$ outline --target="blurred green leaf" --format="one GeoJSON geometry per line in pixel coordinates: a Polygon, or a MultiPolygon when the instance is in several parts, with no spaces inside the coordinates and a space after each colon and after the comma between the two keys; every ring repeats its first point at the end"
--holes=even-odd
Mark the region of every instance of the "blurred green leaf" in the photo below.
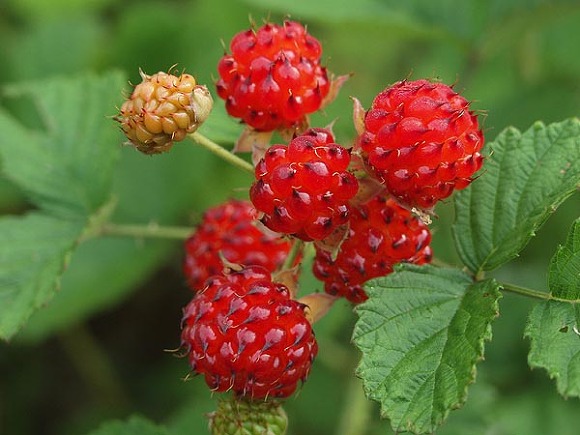
{"type": "Polygon", "coordinates": [[[433,432],[445,419],[451,410],[462,405],[466,399],[468,385],[474,381],[475,365],[483,356],[484,340],[491,338],[491,322],[498,314],[499,285],[493,280],[474,282],[470,276],[460,270],[421,266],[404,265],[391,275],[370,281],[366,288],[370,299],[356,308],[359,318],[354,331],[353,340],[362,353],[362,359],[357,371],[363,380],[366,393],[372,399],[381,403],[382,414],[390,419],[394,431],[433,432]]]}
{"type": "Polygon", "coordinates": [[[464,264],[475,273],[496,268],[517,256],[537,230],[565,199],[572,195],[580,184],[580,121],[576,118],[546,126],[539,122],[523,133],[514,128],[509,128],[500,134],[494,142],[488,144],[487,149],[490,154],[485,163],[483,174],[466,189],[455,195],[456,219],[453,230],[457,250],[464,264]]]}
{"type": "Polygon", "coordinates": [[[365,0],[354,2],[347,0],[325,0],[314,2],[306,0],[296,0],[290,3],[278,0],[247,0],[245,2],[284,14],[291,14],[301,19],[305,19],[335,23],[348,22],[380,23],[385,26],[389,26],[393,32],[402,31],[433,37],[464,37],[475,32],[480,26],[478,22],[481,15],[482,9],[476,2],[470,1],[463,2],[462,8],[457,8],[455,3],[451,0],[446,0],[435,3],[421,0],[412,0],[404,2],[388,0],[379,1],[373,0],[365,0]]]}
{"type": "Polygon", "coordinates": [[[551,262],[549,270],[549,288],[551,293],[556,297],[573,300],[580,300],[580,218],[573,225],[565,245],[559,247],[551,262]]]}
{"type": "Polygon", "coordinates": [[[577,400],[571,400],[565,401],[553,391],[548,389],[541,383],[536,382],[525,386],[517,391],[509,391],[501,397],[497,397],[494,402],[495,408],[491,414],[494,424],[487,434],[510,435],[577,435],[580,424],[580,406],[577,400]]]}
{"type": "MultiPolygon", "coordinates": [[[[232,196],[243,196],[235,190],[246,185],[243,193],[247,192],[250,176],[243,172],[229,166],[206,150],[187,140],[174,146],[171,152],[153,157],[144,155],[129,147],[122,149],[122,158],[116,172],[114,192],[119,202],[112,219],[116,223],[147,224],[153,222],[162,225],[183,225],[191,222],[191,216],[200,215],[205,208],[232,196]]],[[[24,341],[35,341],[44,339],[126,299],[128,295],[144,283],[170,258],[177,268],[182,257],[181,244],[175,241],[149,240],[107,237],[86,241],[77,249],[67,272],[63,277],[62,288],[58,297],[47,307],[33,316],[18,337],[24,341]]],[[[189,293],[184,284],[183,288],[158,289],[164,291],[189,293]]]]}
{"type": "Polygon", "coordinates": [[[74,13],[80,11],[95,10],[106,6],[114,2],[112,0],[5,0],[11,7],[28,17],[39,18],[45,18],[48,16],[56,16],[74,13]]]}
{"type": "Polygon", "coordinates": [[[66,265],[67,259],[83,229],[84,221],[65,221],[38,214],[30,214],[22,218],[2,217],[0,221],[0,338],[7,340],[13,336],[23,325],[35,310],[39,309],[53,297],[59,286],[59,277],[66,265]]]}
{"type": "Polygon", "coordinates": [[[65,74],[77,74],[95,65],[96,60],[103,49],[102,41],[105,35],[106,28],[97,18],[88,14],[74,14],[67,10],[67,14],[58,14],[49,19],[45,19],[37,23],[26,32],[11,34],[6,39],[6,68],[13,80],[24,81],[42,79],[53,76],[65,74]]]}
{"type": "Polygon", "coordinates": [[[4,112],[0,111],[0,127],[3,131],[0,141],[0,151],[5,175],[25,191],[37,206],[52,214],[66,218],[85,217],[96,211],[109,199],[114,167],[118,157],[119,147],[113,145],[118,134],[107,114],[112,114],[123,84],[123,76],[115,72],[100,77],[92,75],[71,79],[53,79],[10,86],[6,88],[6,94],[16,98],[32,97],[45,125],[34,131],[28,130],[4,112]]]}
{"type": "MultiPolygon", "coordinates": [[[[119,238],[113,239],[101,238],[83,243],[75,251],[68,268],[62,279],[62,287],[57,297],[48,306],[34,314],[27,325],[18,335],[18,340],[29,341],[37,341],[50,336],[56,332],[62,331],[101,310],[113,306],[129,292],[145,282],[167,256],[174,244],[166,241],[141,241],[119,238]]],[[[179,289],[172,289],[169,291],[179,291],[179,289]]]]}
{"type": "Polygon", "coordinates": [[[538,367],[546,369],[551,378],[555,379],[559,393],[566,397],[572,396],[580,398],[580,306],[568,303],[553,301],[547,301],[537,305],[531,312],[526,329],[525,334],[532,341],[527,363],[533,368],[538,367]]]}
{"type": "Polygon", "coordinates": [[[113,421],[102,424],[98,430],[91,431],[89,435],[169,435],[170,433],[166,428],[159,426],[147,419],[140,416],[133,416],[125,421],[113,421]]]}
{"type": "Polygon", "coordinates": [[[227,113],[224,105],[221,100],[214,101],[214,106],[211,115],[201,127],[200,126],[199,132],[209,138],[218,143],[223,144],[228,148],[232,147],[242,132],[243,126],[235,119],[230,117],[227,113]]]}

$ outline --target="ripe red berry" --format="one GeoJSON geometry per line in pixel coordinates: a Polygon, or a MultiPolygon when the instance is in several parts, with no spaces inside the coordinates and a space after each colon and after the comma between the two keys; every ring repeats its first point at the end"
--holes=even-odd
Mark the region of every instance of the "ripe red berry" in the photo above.
{"type": "Polygon", "coordinates": [[[350,162],[350,154],[348,150],[335,143],[332,135],[327,129],[308,129],[304,134],[293,139],[288,146],[278,145],[270,147],[257,165],[255,172],[256,180],[250,189],[250,197],[256,209],[264,213],[262,221],[267,227],[276,232],[293,235],[305,241],[325,239],[337,226],[348,222],[349,210],[348,201],[356,194],[358,187],[357,179],[347,170],[350,162]]]}
{"type": "Polygon", "coordinates": [[[231,200],[207,210],[204,214],[201,222],[192,236],[185,241],[185,258],[183,269],[189,287],[193,290],[198,290],[204,287],[205,280],[213,275],[221,273],[224,267],[222,257],[229,262],[244,265],[256,265],[263,266],[271,272],[282,265],[291,247],[291,243],[263,226],[256,218],[257,212],[249,201],[231,200]]]}
{"type": "Polygon", "coordinates": [[[303,122],[306,115],[319,109],[330,88],[330,83],[325,68],[320,65],[322,49],[318,40],[307,33],[305,28],[299,23],[286,20],[282,26],[269,23],[256,30],[252,29],[236,34],[230,44],[231,53],[224,56],[217,65],[220,78],[216,84],[218,95],[226,101],[226,109],[231,116],[242,119],[245,123],[257,130],[264,131],[295,127],[303,122]]]}
{"type": "Polygon", "coordinates": [[[325,291],[332,295],[344,296],[353,303],[360,303],[368,298],[362,286],[368,280],[391,273],[394,264],[404,262],[423,264],[431,261],[432,251],[429,245],[431,237],[428,227],[419,219],[392,199],[377,196],[365,204],[352,209],[348,234],[341,245],[335,259],[330,252],[317,247],[313,270],[315,276],[325,283],[325,291]]]}
{"type": "Polygon", "coordinates": [[[356,147],[362,152],[363,158],[373,174],[384,184],[389,192],[405,204],[427,210],[432,208],[436,202],[449,196],[454,189],[462,189],[470,184],[473,174],[481,168],[483,158],[480,153],[484,140],[475,114],[469,110],[469,102],[446,85],[425,80],[399,82],[381,92],[374,100],[364,119],[364,131],[358,138],[356,147]]]}
{"type": "Polygon", "coordinates": [[[207,384],[212,390],[222,392],[231,390],[237,395],[255,399],[287,397],[294,392],[299,381],[305,382],[318,349],[312,328],[304,313],[305,305],[291,299],[288,288],[281,284],[272,282],[270,273],[261,266],[251,266],[227,274],[217,275],[209,279],[205,288],[195,295],[184,311],[182,335],[182,347],[187,351],[193,372],[204,376],[207,384]]]}

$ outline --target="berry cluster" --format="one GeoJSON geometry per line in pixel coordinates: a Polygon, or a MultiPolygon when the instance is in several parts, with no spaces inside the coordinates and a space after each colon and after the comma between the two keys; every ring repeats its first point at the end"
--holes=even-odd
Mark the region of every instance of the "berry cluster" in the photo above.
{"type": "MultiPolygon", "coordinates": [[[[321,44],[298,23],[287,20],[282,26],[270,24],[235,35],[230,45],[231,52],[219,60],[216,88],[230,115],[244,122],[251,141],[267,132],[268,143],[254,143],[247,149],[238,145],[235,151],[252,151],[255,164],[248,201],[232,200],[208,210],[194,233],[185,242],[186,255],[183,270],[194,297],[184,310],[181,342],[195,374],[203,375],[212,391],[233,391],[236,397],[251,399],[284,398],[292,394],[307,377],[318,349],[311,323],[320,318],[339,296],[357,305],[368,298],[363,287],[368,280],[392,273],[395,264],[405,262],[421,265],[432,260],[431,234],[424,218],[440,200],[447,198],[456,189],[466,188],[482,165],[483,135],[467,100],[446,85],[425,80],[398,82],[378,94],[367,112],[355,98],[355,127],[358,133],[351,148],[338,145],[330,128],[308,128],[306,117],[334,97],[340,85],[329,82],[325,68],[320,65],[321,44]],[[308,294],[296,301],[296,269],[300,259],[313,260],[313,275],[322,282],[325,292],[308,294]],[[287,144],[269,145],[272,130],[293,131],[287,144]],[[313,242],[314,249],[304,250],[304,242],[313,242]]],[[[144,77],[116,118],[130,140],[144,153],[162,152],[197,128],[209,114],[211,97],[186,73],[179,78],[161,73],[144,77]]],[[[224,415],[211,419],[215,428],[237,423],[224,415]]],[[[224,151],[240,168],[250,164],[224,151]]]]}

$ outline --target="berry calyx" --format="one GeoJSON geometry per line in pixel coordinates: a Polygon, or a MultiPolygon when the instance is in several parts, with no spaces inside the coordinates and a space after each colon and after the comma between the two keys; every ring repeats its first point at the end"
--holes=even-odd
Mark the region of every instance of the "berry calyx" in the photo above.
{"type": "Polygon", "coordinates": [[[325,290],[329,295],[342,296],[356,304],[368,299],[362,284],[371,279],[392,273],[394,264],[402,262],[420,264],[429,263],[433,255],[430,245],[431,235],[428,227],[408,210],[397,203],[394,199],[377,196],[367,203],[352,209],[348,233],[334,259],[331,252],[317,247],[313,270],[314,275],[325,283],[325,290]]]}
{"type": "Polygon", "coordinates": [[[219,400],[217,410],[213,412],[209,415],[209,428],[212,435],[282,435],[286,434],[288,425],[288,417],[280,404],[275,401],[251,401],[241,400],[233,398],[219,400]]]}
{"type": "Polygon", "coordinates": [[[305,305],[291,299],[288,288],[281,284],[272,282],[271,275],[264,267],[251,266],[210,278],[205,288],[198,292],[184,310],[181,339],[183,349],[187,352],[192,369],[196,373],[204,376],[207,384],[214,391],[232,391],[238,396],[255,399],[288,397],[295,391],[299,382],[306,380],[318,349],[312,328],[304,313],[305,305]]]}
{"type": "Polygon", "coordinates": [[[483,161],[480,151],[484,142],[483,135],[478,125],[477,117],[469,108],[469,102],[446,85],[425,80],[399,82],[379,93],[364,117],[364,129],[357,140],[356,147],[373,175],[384,184],[389,193],[396,197],[404,204],[426,210],[432,209],[436,202],[449,196],[456,189],[463,189],[471,183],[473,174],[480,169],[483,161]]]}
{"type": "Polygon", "coordinates": [[[164,72],[160,72],[150,76],[141,71],[142,82],[135,87],[131,95],[122,105],[119,113],[114,119],[119,122],[123,131],[131,143],[140,151],[146,154],[155,154],[167,151],[172,147],[174,142],[182,141],[188,134],[194,132],[208,117],[213,105],[213,100],[207,88],[202,85],[198,85],[194,77],[188,74],[182,74],[178,77],[164,72]]]}
{"type": "Polygon", "coordinates": [[[306,241],[323,239],[332,233],[336,227],[347,222],[350,208],[348,201],[357,193],[358,183],[355,177],[347,171],[350,161],[350,154],[348,150],[335,143],[332,133],[327,129],[314,128],[293,139],[288,146],[276,145],[269,148],[257,165],[255,171],[256,180],[250,190],[250,197],[256,209],[264,213],[261,221],[271,230],[285,234],[289,234],[306,241]]]}
{"type": "Polygon", "coordinates": [[[317,111],[321,106],[330,89],[326,68],[320,65],[322,49],[319,41],[308,33],[302,24],[292,21],[286,21],[281,25],[268,23],[256,30],[252,29],[236,34],[230,44],[231,54],[224,55],[218,65],[219,79],[216,84],[218,96],[226,101],[226,110],[232,116],[239,119],[258,131],[269,131],[296,127],[304,123],[307,114],[317,111]]]}
{"type": "Polygon", "coordinates": [[[184,243],[185,255],[183,270],[189,287],[195,291],[202,289],[207,278],[222,272],[224,268],[223,260],[232,263],[243,265],[260,265],[273,272],[283,264],[291,248],[290,242],[269,230],[257,219],[257,212],[249,201],[231,200],[205,211],[201,221],[194,233],[184,243]]]}

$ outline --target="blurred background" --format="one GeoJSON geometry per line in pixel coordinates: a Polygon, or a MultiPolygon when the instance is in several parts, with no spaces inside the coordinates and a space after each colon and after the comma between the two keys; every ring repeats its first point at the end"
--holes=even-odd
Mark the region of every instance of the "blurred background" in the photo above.
{"type": "MultiPolygon", "coordinates": [[[[480,112],[488,142],[509,125],[525,130],[537,119],[549,124],[580,113],[580,2],[575,0],[465,0],[461,1],[329,0],[255,0],[237,1],[215,0],[0,0],[0,80],[2,84],[115,69],[123,71],[131,83],[139,83],[139,67],[150,74],[177,65],[211,87],[224,46],[234,34],[266,19],[279,22],[286,16],[302,21],[323,44],[325,65],[336,75],[354,73],[332,105],[312,119],[315,126],[333,125],[339,141],[347,146],[354,138],[351,96],[358,97],[366,108],[385,86],[405,78],[431,78],[451,84],[473,102],[472,108],[480,112]]],[[[37,312],[12,343],[0,343],[0,434],[82,434],[98,428],[103,421],[139,414],[166,426],[175,434],[205,434],[206,414],[216,405],[202,379],[182,382],[189,365],[164,350],[178,347],[181,309],[191,297],[181,274],[182,247],[176,242],[112,239],[93,240],[80,246],[64,276],[62,288],[50,305],[37,312]]],[[[530,371],[526,363],[528,344],[522,337],[526,318],[534,302],[507,294],[501,301],[501,315],[494,323],[493,341],[486,346],[486,358],[478,367],[477,383],[470,388],[467,406],[453,413],[439,434],[577,434],[580,423],[580,401],[561,399],[544,371],[530,371]]],[[[178,146],[169,154],[151,158],[123,148],[115,185],[119,203],[116,222],[193,225],[204,209],[231,197],[243,197],[250,178],[194,146],[178,146]]],[[[356,319],[349,304],[341,301],[315,328],[321,349],[310,379],[287,404],[291,435],[358,435],[391,433],[388,422],[379,420],[379,409],[365,400],[353,373],[358,357],[349,337],[356,319]]],[[[580,212],[580,197],[578,192],[559,209],[519,258],[495,273],[503,280],[545,291],[547,262],[580,212]]],[[[457,263],[450,228],[454,216],[451,202],[438,206],[433,239],[435,255],[445,262],[457,263]]],[[[23,214],[29,207],[24,197],[7,181],[0,177],[0,214],[23,214]]],[[[36,119],[29,102],[1,98],[0,104],[31,127],[36,119]]],[[[241,130],[233,119],[227,130],[212,131],[214,139],[225,142],[241,130]]],[[[311,292],[322,287],[306,272],[302,284],[311,292]]],[[[216,111],[223,111],[222,101],[216,101],[216,111]]]]}

